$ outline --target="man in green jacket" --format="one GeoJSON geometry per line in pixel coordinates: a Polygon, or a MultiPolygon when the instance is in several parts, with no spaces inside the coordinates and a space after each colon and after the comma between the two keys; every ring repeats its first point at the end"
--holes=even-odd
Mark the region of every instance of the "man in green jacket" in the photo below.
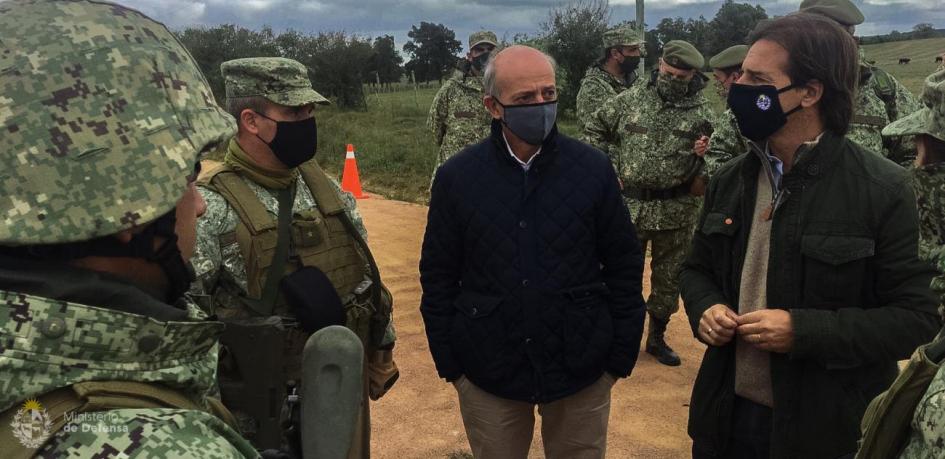
{"type": "MultiPolygon", "coordinates": [[[[705,161],[705,175],[710,178],[719,170],[724,163],[748,150],[747,144],[739,131],[736,121],[730,110],[725,110],[719,116],[714,124],[715,130],[712,134],[711,139],[705,136],[695,143],[696,154],[702,154],[705,161]]],[[[729,88],[742,75],[741,66],[748,50],[748,45],[735,45],[724,50],[710,59],[709,64],[712,69],[716,84],[716,90],[723,101],[727,100],[729,88]]]]}
{"type": "Polygon", "coordinates": [[[581,82],[580,89],[577,95],[576,104],[578,120],[582,127],[589,121],[591,116],[608,100],[632,86],[638,79],[637,68],[641,59],[644,42],[638,33],[628,26],[620,26],[605,32],[603,38],[603,56],[593,65],[589,68],[581,82]]]}
{"type": "Polygon", "coordinates": [[[459,69],[438,91],[429,112],[428,126],[432,131],[438,150],[436,167],[468,145],[476,143],[490,135],[491,116],[483,104],[482,74],[488,61],[498,42],[495,34],[490,31],[479,31],[470,35],[468,44],[469,50],[459,69]]]}
{"type": "Polygon", "coordinates": [[[932,269],[919,259],[916,202],[905,171],[844,137],[850,125],[857,74],[856,41],[834,22],[817,15],[798,13],[767,22],[752,33],[750,50],[743,64],[744,76],[730,89],[729,104],[752,151],[729,162],[711,182],[691,250],[681,269],[681,291],[694,335],[708,346],[693,391],[688,424],[695,458],[733,457],[834,459],[856,452],[860,421],[869,400],[886,388],[898,373],[897,361],[908,357],[917,345],[929,341],[940,327],[935,298],[928,287],[932,269]]]}
{"type": "Polygon", "coordinates": [[[693,152],[693,142],[704,135],[711,134],[713,116],[702,93],[706,82],[698,70],[703,67],[704,59],[694,46],[684,41],[673,40],[664,46],[658,70],[654,70],[648,82],[639,84],[609,100],[592,116],[585,126],[585,140],[608,154],[617,171],[623,187],[623,193],[645,251],[647,246],[651,247],[651,291],[646,303],[650,320],[645,350],[663,364],[670,366],[680,365],[680,358],[665,341],[665,331],[670,318],[678,309],[679,292],[677,274],[686,252],[702,198],[692,192],[693,184],[701,174],[704,161],[693,152]]]}

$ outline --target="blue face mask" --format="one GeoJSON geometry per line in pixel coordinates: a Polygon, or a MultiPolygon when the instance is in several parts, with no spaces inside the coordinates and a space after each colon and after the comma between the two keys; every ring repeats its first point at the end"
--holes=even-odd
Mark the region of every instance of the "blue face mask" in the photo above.
{"type": "Polygon", "coordinates": [[[557,100],[534,104],[512,105],[507,106],[495,99],[496,103],[504,108],[502,122],[518,137],[527,143],[533,145],[541,145],[551,132],[555,124],[557,113],[557,100]]]}

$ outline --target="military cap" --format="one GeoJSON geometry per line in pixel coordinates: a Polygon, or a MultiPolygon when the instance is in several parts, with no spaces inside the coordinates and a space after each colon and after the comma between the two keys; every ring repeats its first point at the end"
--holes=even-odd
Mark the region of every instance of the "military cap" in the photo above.
{"type": "Polygon", "coordinates": [[[690,43],[680,40],[672,40],[665,44],[663,50],[662,58],[665,63],[674,67],[687,70],[692,69],[701,69],[704,65],[704,58],[700,52],[690,43]]]}
{"type": "Polygon", "coordinates": [[[641,46],[644,42],[639,33],[630,27],[628,26],[621,26],[607,30],[603,35],[603,47],[606,49],[618,46],[641,46]]]}
{"type": "Polygon", "coordinates": [[[925,84],[921,98],[924,107],[917,111],[886,126],[882,131],[883,136],[894,137],[925,134],[945,142],[945,70],[939,70],[925,79],[925,84]]]}
{"type": "Polygon", "coordinates": [[[709,66],[714,69],[724,69],[739,66],[741,65],[745,58],[750,47],[746,45],[735,45],[724,50],[711,58],[709,62],[709,66]]]}
{"type": "Polygon", "coordinates": [[[488,31],[481,31],[473,33],[469,37],[469,50],[480,44],[485,43],[490,44],[494,46],[498,46],[498,41],[496,36],[494,32],[488,31]]]}
{"type": "Polygon", "coordinates": [[[842,25],[847,27],[859,25],[864,22],[864,17],[862,13],[851,0],[803,0],[798,11],[801,12],[820,15],[831,19],[842,25]]]}
{"type": "Polygon", "coordinates": [[[227,61],[221,64],[221,71],[225,81],[226,99],[245,97],[263,97],[274,103],[285,106],[295,107],[313,103],[327,105],[330,101],[313,89],[305,66],[294,60],[276,57],[260,57],[256,58],[244,58],[227,61]]]}

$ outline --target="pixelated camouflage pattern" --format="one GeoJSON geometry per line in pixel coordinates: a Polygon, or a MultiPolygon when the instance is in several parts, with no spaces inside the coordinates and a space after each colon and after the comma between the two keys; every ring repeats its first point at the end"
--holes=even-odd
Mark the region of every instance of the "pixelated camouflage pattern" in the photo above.
{"type": "Polygon", "coordinates": [[[433,132],[434,140],[438,146],[437,167],[469,144],[477,143],[489,135],[492,117],[483,104],[483,86],[481,77],[457,71],[438,91],[431,106],[428,118],[428,126],[433,132]]]}
{"type": "MultiPolygon", "coordinates": [[[[881,80],[874,75],[868,79],[861,87],[857,88],[856,97],[854,101],[854,115],[847,137],[864,147],[904,165],[912,161],[915,156],[914,143],[901,139],[896,139],[884,145],[882,134],[882,129],[891,122],[904,117],[916,111],[921,107],[917,99],[897,80],[887,73],[889,88],[885,88],[881,80]],[[887,104],[879,95],[887,92],[895,92],[895,103],[887,104]]],[[[861,68],[866,68],[869,64],[862,62],[861,68]]]]}
{"type": "Polygon", "coordinates": [[[104,415],[67,424],[71,429],[60,429],[37,453],[37,457],[134,458],[203,458],[210,459],[255,458],[260,456],[253,447],[235,431],[215,416],[204,412],[172,409],[120,409],[110,411],[104,415]]]}
{"type": "Polygon", "coordinates": [[[646,300],[647,311],[659,320],[666,321],[679,309],[679,290],[678,273],[687,253],[693,234],[691,226],[672,230],[654,231],[639,231],[638,235],[643,252],[647,253],[648,247],[651,260],[650,293],[646,300]]]}
{"type": "MultiPolygon", "coordinates": [[[[945,305],[945,162],[913,168],[913,178],[919,211],[920,233],[920,257],[930,262],[936,267],[938,274],[933,280],[931,286],[940,299],[940,304],[945,305]]],[[[917,406],[912,419],[910,433],[905,447],[899,458],[904,459],[945,458],[945,364],[936,374],[917,406]]],[[[945,316],[945,310],[940,310],[945,316]]]]}
{"type": "Polygon", "coordinates": [[[638,32],[629,26],[619,26],[605,31],[602,38],[603,49],[619,46],[637,46],[642,45],[644,41],[638,32]]]}
{"type": "Polygon", "coordinates": [[[306,67],[295,60],[278,57],[257,57],[230,60],[222,63],[220,68],[225,82],[226,98],[255,97],[263,97],[270,101],[280,105],[295,107],[313,103],[325,105],[330,104],[329,100],[314,90],[306,67]]]}
{"type": "Polygon", "coordinates": [[[710,178],[716,174],[726,162],[748,151],[749,147],[746,140],[741,135],[734,115],[729,108],[722,112],[713,124],[715,130],[711,137],[708,150],[704,156],[705,165],[704,174],[710,178]]]}
{"type": "Polygon", "coordinates": [[[926,78],[921,99],[923,107],[919,110],[892,123],[884,128],[882,132],[883,136],[909,136],[921,134],[929,135],[945,142],[945,69],[936,72],[926,78]]]}
{"type": "MultiPolygon", "coordinates": [[[[613,76],[597,64],[589,68],[581,82],[581,86],[577,95],[576,105],[578,120],[583,130],[586,122],[590,120],[594,113],[608,100],[632,86],[632,83],[627,85],[627,80],[613,76]]],[[[634,75],[629,79],[633,82],[640,80],[634,75]]]]}
{"type": "Polygon", "coordinates": [[[210,88],[192,57],[164,26],[131,9],[110,3],[30,0],[0,1],[0,132],[3,140],[0,208],[0,245],[21,245],[79,241],[110,234],[150,222],[176,206],[200,150],[234,133],[235,121],[215,105],[210,88]]]}
{"type": "MultiPolygon", "coordinates": [[[[229,244],[221,246],[220,237],[225,234],[233,233],[239,221],[238,215],[221,194],[200,186],[199,190],[207,204],[207,210],[198,222],[196,251],[192,261],[197,277],[192,293],[199,295],[214,293],[213,304],[243,304],[237,299],[247,293],[247,279],[245,262],[235,239],[229,244]]],[[[354,198],[349,192],[342,192],[336,181],[332,179],[345,205],[345,210],[360,234],[367,240],[367,232],[354,198]]],[[[275,193],[250,180],[242,178],[275,219],[278,214],[278,201],[275,193]]],[[[309,209],[317,209],[317,205],[308,188],[300,176],[297,180],[295,201],[292,209],[297,212],[309,209]]]]}
{"type": "Polygon", "coordinates": [[[195,400],[204,399],[214,391],[217,354],[217,339],[223,328],[223,323],[206,321],[180,322],[165,322],[140,315],[0,290],[0,392],[0,410],[5,410],[27,398],[79,382],[97,380],[122,380],[142,382],[158,382],[180,390],[195,400]],[[45,325],[54,321],[59,324],[58,333],[49,333],[45,325]],[[152,335],[158,338],[148,338],[148,345],[143,344],[142,338],[152,335]],[[150,347],[156,341],[157,347],[150,347]]]}
{"type": "Polygon", "coordinates": [[[494,32],[484,30],[484,31],[475,32],[470,35],[468,39],[468,50],[470,50],[477,45],[482,43],[486,43],[490,44],[494,46],[498,46],[498,41],[497,37],[494,32]]]}
{"type": "MultiPolygon", "coordinates": [[[[703,161],[693,153],[693,143],[702,135],[712,135],[714,118],[701,91],[674,102],[664,101],[657,93],[655,85],[649,83],[636,85],[606,102],[585,125],[584,140],[607,153],[613,162],[624,187],[663,190],[681,185],[701,170],[703,161]]],[[[643,201],[626,199],[637,230],[657,231],[693,227],[702,198],[683,196],[674,199],[643,201]]]]}

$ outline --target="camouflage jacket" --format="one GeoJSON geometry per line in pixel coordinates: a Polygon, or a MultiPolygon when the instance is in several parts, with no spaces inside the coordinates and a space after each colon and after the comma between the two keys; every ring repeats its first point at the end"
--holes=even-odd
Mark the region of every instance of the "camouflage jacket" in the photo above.
{"type": "Polygon", "coordinates": [[[597,64],[588,69],[581,83],[576,102],[578,121],[583,128],[597,109],[598,109],[608,100],[629,88],[637,78],[635,73],[631,75],[629,85],[626,80],[615,77],[597,64]]]}
{"type": "MultiPolygon", "coordinates": [[[[197,277],[197,281],[191,290],[191,294],[196,297],[212,296],[212,304],[240,304],[238,298],[247,294],[247,279],[245,262],[235,239],[221,246],[221,236],[235,232],[239,219],[238,215],[222,195],[206,188],[198,187],[207,205],[207,210],[198,221],[196,250],[192,261],[197,277]]],[[[265,208],[276,218],[278,214],[278,205],[277,192],[266,188],[241,175],[244,181],[256,195],[265,208]]],[[[294,213],[317,208],[317,204],[300,175],[297,179],[295,200],[293,206],[294,213]]],[[[338,186],[338,192],[344,201],[347,213],[360,234],[367,240],[367,233],[353,197],[350,193],[344,192],[338,186]]],[[[213,314],[215,308],[201,302],[202,307],[210,307],[208,313],[213,314]]]]}
{"type": "MultiPolygon", "coordinates": [[[[11,409],[26,399],[81,382],[100,380],[154,382],[179,390],[193,400],[206,404],[208,396],[214,392],[217,361],[217,338],[224,324],[204,320],[200,310],[189,303],[183,310],[160,302],[136,287],[106,275],[80,269],[44,266],[39,269],[17,269],[14,275],[0,274],[1,297],[0,332],[7,337],[0,356],[0,410],[11,409]],[[55,292],[56,299],[43,297],[41,291],[55,292]]],[[[91,419],[79,418],[54,434],[37,454],[42,457],[105,457],[121,452],[122,457],[189,457],[234,458],[258,456],[250,444],[219,419],[207,412],[172,409],[117,409],[91,419]]]]}
{"type": "Polygon", "coordinates": [[[438,91],[429,112],[428,125],[434,136],[434,140],[439,147],[437,161],[438,166],[468,145],[476,143],[489,136],[492,117],[483,104],[483,93],[482,78],[458,71],[438,91]]]}
{"type": "Polygon", "coordinates": [[[735,118],[730,109],[726,109],[716,120],[713,124],[715,130],[711,137],[709,148],[704,157],[705,163],[704,174],[710,178],[719,171],[724,163],[748,151],[749,147],[745,139],[741,135],[735,118]]]}
{"type": "MultiPolygon", "coordinates": [[[[919,212],[920,245],[919,249],[920,257],[932,263],[938,272],[931,285],[939,298],[941,309],[945,303],[945,162],[913,169],[913,182],[916,190],[919,212]]],[[[926,392],[920,400],[913,415],[910,432],[906,447],[900,455],[902,459],[937,458],[945,457],[945,364],[936,374],[926,392]]]]}
{"type": "Polygon", "coordinates": [[[917,99],[897,80],[891,75],[864,62],[860,64],[862,73],[872,73],[858,88],[854,102],[854,114],[847,137],[865,147],[903,165],[910,163],[915,157],[914,144],[911,140],[898,138],[882,138],[881,131],[886,125],[918,110],[920,105],[917,99]]]}
{"type": "MultiPolygon", "coordinates": [[[[700,173],[705,163],[693,153],[694,142],[702,135],[712,135],[714,118],[701,91],[676,102],[665,102],[658,94],[654,83],[636,85],[606,102],[586,123],[584,140],[605,152],[611,159],[625,188],[663,190],[680,186],[700,173]]],[[[639,230],[668,230],[689,227],[694,224],[701,199],[687,195],[672,199],[645,201],[626,199],[634,221],[639,230]]]]}

